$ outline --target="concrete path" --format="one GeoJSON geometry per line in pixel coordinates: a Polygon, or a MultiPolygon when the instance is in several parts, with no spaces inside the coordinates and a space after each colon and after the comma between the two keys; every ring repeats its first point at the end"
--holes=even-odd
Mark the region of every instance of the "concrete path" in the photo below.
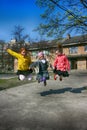
{"type": "Polygon", "coordinates": [[[85,71],[83,72],[71,72],[69,78],[64,78],[62,82],[57,79],[55,82],[51,76],[51,78],[47,83],[47,87],[44,87],[42,83],[38,84],[37,82],[17,87],[2,91],[0,91],[0,130],[87,130],[87,72],[85,71]]]}

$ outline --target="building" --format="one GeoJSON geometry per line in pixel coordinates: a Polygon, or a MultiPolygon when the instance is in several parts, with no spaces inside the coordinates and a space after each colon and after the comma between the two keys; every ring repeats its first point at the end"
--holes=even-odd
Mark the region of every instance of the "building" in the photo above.
{"type": "Polygon", "coordinates": [[[81,36],[70,37],[64,40],[66,41],[63,41],[63,49],[64,47],[63,51],[68,57],[70,61],[71,65],[71,69],[74,69],[83,70],[87,69],[87,35],[83,35],[81,36]]]}
{"type": "Polygon", "coordinates": [[[32,59],[33,58],[35,58],[38,52],[39,51],[43,51],[46,56],[51,63],[53,63],[53,61],[55,57],[55,52],[57,48],[58,43],[61,43],[63,46],[63,51],[67,56],[69,60],[71,65],[71,69],[74,69],[83,70],[87,69],[87,35],[84,35],[72,37],[69,35],[67,35],[67,37],[65,39],[61,40],[48,41],[46,42],[47,41],[40,43],[36,44],[32,44],[29,49],[31,52],[32,59]]]}
{"type": "MultiPolygon", "coordinates": [[[[34,60],[36,60],[38,52],[41,51],[43,51],[46,57],[51,64],[53,63],[55,56],[55,52],[57,49],[58,43],[61,43],[63,46],[63,54],[64,52],[67,56],[69,60],[71,65],[71,69],[86,70],[87,68],[87,35],[84,35],[72,37],[69,35],[67,35],[67,37],[61,40],[57,40],[57,39],[50,41],[42,41],[37,43],[27,44],[25,46],[30,53],[31,54],[31,58],[34,60]]],[[[15,73],[17,70],[17,59],[16,59],[10,55],[5,51],[3,49],[3,45],[5,45],[1,43],[0,46],[0,68],[1,72],[3,70],[7,71],[8,70],[14,70],[15,73]]],[[[12,48],[17,51],[17,47],[16,44],[12,44],[13,42],[12,40],[11,43],[11,48],[12,48]]],[[[10,46],[10,43],[9,44],[10,46]]]]}

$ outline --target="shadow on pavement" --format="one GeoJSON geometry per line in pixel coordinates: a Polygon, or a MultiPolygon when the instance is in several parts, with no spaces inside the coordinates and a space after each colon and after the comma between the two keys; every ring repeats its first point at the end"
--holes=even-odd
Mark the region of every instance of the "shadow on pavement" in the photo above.
{"type": "Polygon", "coordinates": [[[85,87],[76,88],[68,87],[60,89],[55,90],[51,89],[47,91],[41,92],[40,95],[43,96],[54,94],[60,94],[64,93],[68,91],[74,93],[80,93],[84,90],[87,90],[87,86],[83,86],[85,87]]]}

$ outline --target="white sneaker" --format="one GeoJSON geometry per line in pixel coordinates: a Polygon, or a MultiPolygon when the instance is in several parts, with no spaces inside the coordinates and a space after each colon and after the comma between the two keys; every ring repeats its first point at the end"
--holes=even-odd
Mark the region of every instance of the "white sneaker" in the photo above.
{"type": "Polygon", "coordinates": [[[25,76],[23,75],[19,75],[18,79],[19,77],[19,80],[23,81],[25,78],[25,76]]]}
{"type": "Polygon", "coordinates": [[[28,79],[29,81],[33,79],[31,78],[30,76],[28,79]]]}

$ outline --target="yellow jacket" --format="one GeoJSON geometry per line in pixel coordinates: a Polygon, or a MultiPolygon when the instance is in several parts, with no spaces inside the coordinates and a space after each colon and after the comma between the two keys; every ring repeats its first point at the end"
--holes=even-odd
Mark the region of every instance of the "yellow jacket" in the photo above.
{"type": "Polygon", "coordinates": [[[31,63],[31,57],[29,56],[23,57],[25,56],[23,56],[19,53],[15,52],[10,49],[7,49],[7,52],[11,55],[17,58],[18,60],[18,70],[28,70],[31,63]]]}

